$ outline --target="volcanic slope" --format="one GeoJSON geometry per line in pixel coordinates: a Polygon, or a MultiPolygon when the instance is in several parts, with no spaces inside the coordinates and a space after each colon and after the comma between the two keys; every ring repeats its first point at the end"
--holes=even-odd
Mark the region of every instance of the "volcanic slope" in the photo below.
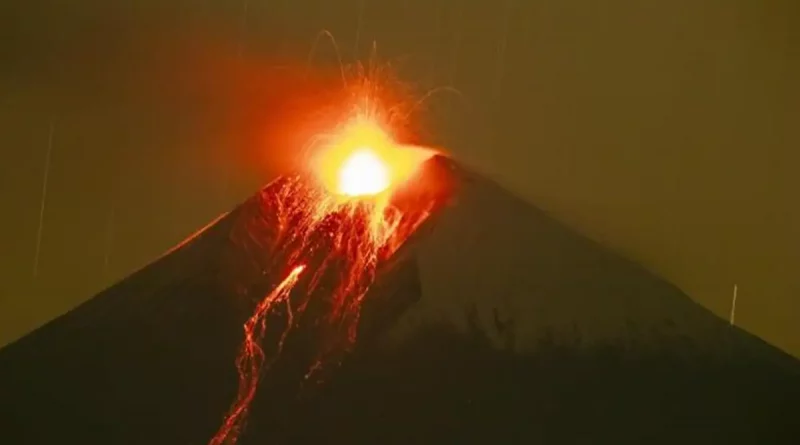
{"type": "MultiPolygon", "coordinates": [[[[574,232],[490,182],[447,161],[436,158],[461,179],[456,202],[436,216],[435,222],[408,243],[402,261],[366,301],[377,302],[369,329],[360,332],[354,355],[310,397],[298,403],[293,385],[283,391],[280,376],[264,378],[272,409],[254,409],[241,443],[322,444],[458,444],[713,443],[740,444],[797,443],[800,393],[800,364],[790,356],[718,318],[672,286],[574,232]]],[[[251,307],[231,304],[231,283],[250,282],[251,253],[230,244],[230,234],[244,214],[261,208],[245,204],[169,255],[82,306],[0,352],[0,399],[4,400],[0,429],[10,443],[55,443],[80,436],[82,443],[203,443],[212,435],[236,390],[234,359],[241,337],[241,325],[251,307]]]]}
{"type": "MultiPolygon", "coordinates": [[[[279,239],[296,240],[296,236],[281,237],[279,227],[296,227],[299,222],[293,210],[277,211],[284,206],[300,209],[306,201],[294,201],[296,181],[281,177],[231,212],[216,220],[156,261],[69,312],[0,350],[1,444],[47,444],[73,442],[88,444],[204,444],[214,437],[236,397],[239,381],[236,366],[243,339],[243,326],[260,304],[296,265],[281,264],[296,251],[281,249],[279,239]]],[[[335,332],[337,320],[329,317],[327,296],[339,271],[326,266],[330,273],[300,277],[283,306],[279,306],[265,321],[266,333],[261,346],[266,356],[279,358],[262,376],[239,443],[273,443],[281,439],[283,426],[303,400],[312,397],[317,385],[305,378],[311,368],[317,369],[322,342],[328,347],[338,341],[326,334],[335,332]],[[288,318],[295,327],[287,337],[282,334],[288,318]],[[275,351],[280,340],[282,352],[275,351]]],[[[421,297],[416,261],[406,243],[378,265],[374,282],[365,298],[359,321],[357,349],[408,305],[421,297]]],[[[315,246],[303,264],[311,271],[323,270],[319,264],[335,264],[342,259],[328,256],[338,224],[347,224],[350,213],[333,213],[329,223],[302,242],[315,246]]],[[[408,188],[397,194],[397,207],[413,206],[416,198],[429,203],[436,199],[408,188]]],[[[334,373],[338,359],[326,361],[314,378],[326,378],[334,373]]],[[[429,215],[408,239],[424,232],[433,215],[429,215]]],[[[437,171],[438,162],[431,161],[420,175],[437,171]]],[[[415,222],[414,209],[402,213],[415,222]]]]}
{"type": "Polygon", "coordinates": [[[462,184],[456,203],[442,214],[432,232],[416,246],[424,295],[390,330],[377,350],[354,359],[343,374],[328,386],[315,411],[302,420],[319,426],[313,430],[296,428],[299,443],[314,443],[334,436],[346,443],[438,443],[639,444],[645,443],[734,444],[797,443],[800,437],[800,361],[712,314],[670,284],[573,231],[484,178],[461,169],[462,184]]]}

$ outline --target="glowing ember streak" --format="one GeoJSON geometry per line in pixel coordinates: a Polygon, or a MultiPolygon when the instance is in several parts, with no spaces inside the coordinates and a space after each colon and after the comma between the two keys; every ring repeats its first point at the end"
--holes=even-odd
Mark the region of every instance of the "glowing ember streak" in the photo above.
{"type": "MultiPolygon", "coordinates": [[[[271,193],[262,195],[263,205],[274,211],[278,229],[276,250],[282,252],[279,262],[286,264],[309,264],[312,272],[306,292],[297,293],[290,299],[289,294],[305,266],[299,267],[257,306],[254,314],[245,325],[245,339],[237,364],[240,377],[237,397],[223,424],[209,445],[234,444],[241,433],[261,374],[264,370],[265,355],[259,344],[263,339],[266,317],[282,303],[286,304],[289,319],[280,337],[276,354],[268,364],[274,363],[293,324],[294,319],[304,314],[310,305],[324,305],[325,313],[318,322],[321,342],[315,362],[311,364],[306,379],[325,368],[325,363],[336,362],[352,345],[356,337],[362,302],[375,278],[380,262],[391,257],[409,236],[426,220],[433,208],[433,202],[406,214],[383,199],[343,200],[299,177],[280,179],[279,187],[271,193]],[[320,285],[327,280],[334,280],[333,288],[320,295],[320,285]],[[324,302],[312,300],[312,296],[323,297],[324,302]]],[[[251,227],[246,230],[254,232],[260,229],[251,227]]]]}
{"type": "Polygon", "coordinates": [[[435,152],[430,149],[402,144],[395,140],[393,127],[397,118],[384,112],[384,108],[379,99],[372,96],[375,86],[366,78],[363,83],[354,87],[355,103],[351,105],[351,110],[342,123],[335,125],[332,131],[315,138],[313,158],[311,162],[314,174],[325,189],[333,194],[352,198],[381,194],[405,182],[416,170],[421,163],[433,156],[435,152]]]}
{"type": "MultiPolygon", "coordinates": [[[[270,293],[260,302],[251,318],[244,325],[245,338],[240,355],[237,360],[237,366],[239,373],[239,389],[235,400],[219,431],[210,441],[210,445],[219,445],[229,443],[235,443],[242,430],[250,403],[255,395],[259,378],[265,361],[265,356],[260,344],[265,332],[265,318],[275,305],[286,302],[288,305],[288,297],[306,266],[302,265],[294,268],[286,278],[270,293]]],[[[280,339],[278,348],[279,352],[292,321],[289,320],[289,324],[280,339]]]]}
{"type": "Polygon", "coordinates": [[[304,266],[295,269],[289,277],[260,303],[245,326],[245,341],[237,364],[240,375],[238,396],[217,435],[211,441],[210,445],[233,444],[241,433],[265,359],[260,345],[265,329],[265,317],[280,303],[285,302],[289,320],[279,340],[278,354],[296,318],[303,317],[310,305],[323,311],[323,316],[310,324],[318,331],[319,346],[314,362],[310,363],[306,378],[319,371],[330,361],[336,362],[352,345],[355,340],[363,300],[375,279],[379,265],[390,257],[429,216],[435,204],[434,199],[401,209],[392,203],[392,194],[411,177],[421,163],[434,155],[432,150],[398,144],[386,127],[391,120],[381,119],[381,109],[372,94],[372,84],[369,88],[359,88],[353,96],[356,100],[345,122],[323,137],[311,162],[314,181],[301,176],[280,178],[261,193],[259,210],[248,218],[239,236],[256,246],[271,245],[272,261],[261,273],[285,269],[287,264],[303,264],[313,271],[304,292],[295,292],[290,299],[289,294],[304,266]]]}
{"type": "MultiPolygon", "coordinates": [[[[312,272],[307,289],[290,299],[289,293],[302,269],[298,268],[274,291],[263,300],[245,326],[245,342],[237,362],[240,378],[237,399],[211,445],[234,444],[241,431],[256,389],[265,357],[260,345],[265,328],[265,317],[284,301],[290,318],[279,340],[277,355],[292,326],[292,317],[302,316],[309,305],[324,305],[325,313],[319,323],[321,345],[315,363],[311,364],[306,378],[323,369],[325,364],[339,359],[352,345],[356,337],[362,302],[375,278],[379,264],[390,257],[431,213],[434,203],[429,203],[410,212],[404,212],[378,196],[344,200],[300,177],[281,179],[276,189],[262,195],[263,205],[275,212],[276,222],[259,220],[258,224],[277,226],[276,249],[280,254],[274,267],[283,268],[282,264],[309,264],[312,272]],[[317,291],[325,280],[333,281],[333,286],[322,295],[317,291]],[[324,302],[312,300],[312,296],[323,297],[324,302]]],[[[259,228],[250,226],[246,235],[252,239],[259,228]]]]}

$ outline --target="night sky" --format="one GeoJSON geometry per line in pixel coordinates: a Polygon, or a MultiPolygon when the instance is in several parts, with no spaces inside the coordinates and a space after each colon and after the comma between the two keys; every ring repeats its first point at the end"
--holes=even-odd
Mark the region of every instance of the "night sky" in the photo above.
{"type": "MultiPolygon", "coordinates": [[[[317,32],[326,28],[338,39],[345,61],[367,60],[374,40],[379,58],[421,91],[449,85],[462,93],[434,95],[419,116],[428,142],[446,147],[460,159],[581,232],[667,278],[716,314],[728,318],[734,284],[738,284],[737,324],[800,357],[800,201],[792,194],[800,189],[795,171],[800,162],[800,8],[794,0],[686,0],[593,2],[584,0],[341,0],[249,0],[246,16],[243,0],[4,0],[0,5],[0,238],[0,344],[6,343],[63,312],[140,267],[254,191],[283,168],[264,152],[276,151],[257,136],[261,129],[280,124],[280,113],[258,109],[269,100],[249,100],[264,68],[288,60],[304,62],[317,32]],[[50,125],[54,128],[38,270],[34,266],[50,125]]],[[[335,60],[329,42],[322,42],[314,62],[322,66],[335,60]]]]}

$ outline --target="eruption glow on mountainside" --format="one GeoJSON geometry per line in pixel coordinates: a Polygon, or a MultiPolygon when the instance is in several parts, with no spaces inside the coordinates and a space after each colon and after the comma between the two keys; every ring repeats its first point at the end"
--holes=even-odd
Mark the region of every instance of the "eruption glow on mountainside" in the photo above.
{"type": "MultiPolygon", "coordinates": [[[[407,199],[399,206],[395,200],[410,182],[420,165],[435,154],[432,150],[398,143],[392,131],[398,120],[397,105],[388,108],[372,80],[362,76],[357,85],[348,87],[350,102],[341,122],[328,133],[313,138],[309,163],[311,174],[281,177],[261,192],[261,211],[275,219],[265,223],[272,234],[270,259],[273,269],[283,280],[263,297],[244,327],[244,339],[236,365],[239,373],[239,391],[219,430],[210,441],[211,445],[235,444],[242,432],[261,376],[278,358],[284,342],[300,316],[311,306],[324,307],[320,320],[314,320],[321,342],[306,379],[331,362],[335,363],[355,342],[363,300],[375,279],[379,265],[389,259],[408,238],[430,215],[437,203],[434,199],[407,199]],[[263,348],[268,316],[278,312],[285,315],[285,324],[274,348],[275,355],[267,358],[263,348]]],[[[247,236],[254,237],[255,230],[249,230],[247,236]]]]}

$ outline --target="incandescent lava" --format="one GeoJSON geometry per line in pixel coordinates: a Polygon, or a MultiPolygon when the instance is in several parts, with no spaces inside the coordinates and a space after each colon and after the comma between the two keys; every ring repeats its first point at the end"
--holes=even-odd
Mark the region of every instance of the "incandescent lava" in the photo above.
{"type": "Polygon", "coordinates": [[[265,188],[260,195],[263,219],[258,222],[262,227],[251,226],[243,236],[258,238],[268,227],[271,239],[258,245],[271,245],[269,275],[284,278],[263,296],[244,326],[244,338],[236,364],[239,375],[239,390],[219,430],[210,441],[210,445],[234,444],[242,434],[260,378],[277,360],[287,336],[301,324],[301,318],[308,312],[316,333],[317,344],[305,375],[306,380],[331,364],[336,364],[355,342],[363,301],[376,277],[379,266],[387,261],[427,218],[440,202],[435,194],[426,189],[414,199],[408,199],[407,185],[418,180],[412,180],[422,164],[436,153],[432,150],[397,143],[389,128],[390,121],[382,120],[379,104],[362,89],[357,101],[343,123],[318,140],[307,172],[280,178],[265,188]],[[265,351],[267,324],[274,322],[277,311],[284,315],[279,337],[269,349],[276,352],[268,357],[265,351]]]}

